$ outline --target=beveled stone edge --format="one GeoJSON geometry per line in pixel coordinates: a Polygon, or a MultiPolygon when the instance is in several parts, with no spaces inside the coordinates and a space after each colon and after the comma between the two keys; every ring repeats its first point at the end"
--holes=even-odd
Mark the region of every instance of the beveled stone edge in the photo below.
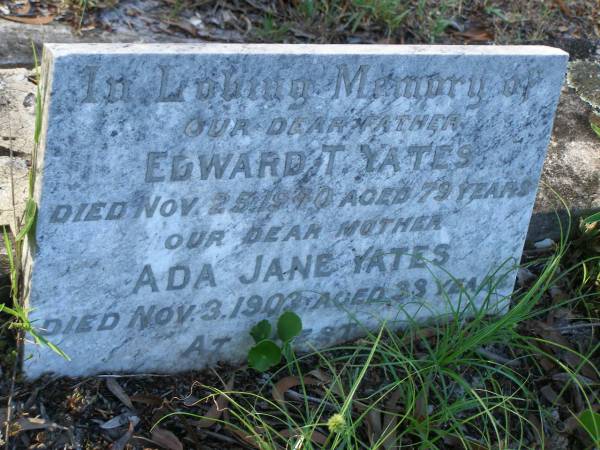
{"type": "Polygon", "coordinates": [[[411,56],[417,55],[430,56],[553,56],[568,57],[568,53],[554,47],[538,45],[508,45],[504,46],[486,45],[376,45],[360,44],[236,44],[204,43],[182,44],[150,43],[139,44],[135,43],[109,44],[104,43],[84,44],[45,43],[43,47],[55,56],[87,54],[216,54],[288,55],[388,55],[411,56]]]}

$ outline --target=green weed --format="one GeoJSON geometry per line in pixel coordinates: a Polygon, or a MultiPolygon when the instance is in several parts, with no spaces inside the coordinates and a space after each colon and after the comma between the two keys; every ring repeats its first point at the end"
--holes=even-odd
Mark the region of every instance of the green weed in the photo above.
{"type": "Polygon", "coordinates": [[[406,3],[396,0],[353,0],[352,5],[356,10],[352,18],[352,30],[355,31],[358,27],[360,23],[366,20],[371,20],[385,23],[388,36],[397,30],[410,12],[410,8],[407,7],[406,3]]]}
{"type": "Polygon", "coordinates": [[[581,425],[586,431],[590,436],[592,440],[596,446],[600,445],[600,414],[599,414],[592,410],[588,409],[579,415],[578,419],[581,425]]]}
{"type": "Polygon", "coordinates": [[[267,14],[263,17],[261,25],[256,27],[255,34],[262,40],[272,42],[282,41],[286,35],[289,31],[289,26],[285,24],[279,25],[276,20],[272,15],[267,14]]]}
{"type": "Polygon", "coordinates": [[[84,19],[89,12],[95,9],[115,7],[119,2],[119,0],[65,0],[63,3],[66,8],[72,11],[77,21],[77,29],[81,31],[84,19]]]}
{"type": "Polygon", "coordinates": [[[253,327],[250,333],[256,344],[249,351],[248,356],[249,366],[258,371],[263,372],[278,364],[283,354],[288,362],[293,361],[292,341],[302,332],[302,321],[298,315],[290,311],[285,311],[279,318],[277,324],[277,336],[282,344],[280,346],[271,339],[273,332],[271,324],[267,320],[263,320],[253,327]]]}
{"type": "Polygon", "coordinates": [[[28,236],[32,242],[35,231],[35,224],[37,216],[37,205],[33,197],[35,178],[35,170],[41,134],[44,90],[41,86],[40,67],[35,47],[32,43],[36,75],[36,99],[34,137],[34,147],[32,151],[32,167],[29,174],[29,196],[27,200],[24,216],[21,221],[15,221],[14,227],[18,230],[10,231],[5,227],[3,231],[3,242],[6,249],[9,266],[11,283],[10,297],[13,305],[0,304],[0,311],[9,314],[13,319],[9,324],[10,328],[17,329],[33,338],[36,344],[46,346],[64,358],[70,358],[59,348],[40,334],[30,321],[28,315],[28,310],[22,306],[22,301],[19,288],[22,280],[22,269],[21,264],[23,253],[23,244],[28,236]]]}

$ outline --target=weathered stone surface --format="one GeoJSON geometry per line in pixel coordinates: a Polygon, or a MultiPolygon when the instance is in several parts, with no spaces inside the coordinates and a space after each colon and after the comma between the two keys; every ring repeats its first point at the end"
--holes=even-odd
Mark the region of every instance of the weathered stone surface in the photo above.
{"type": "Polygon", "coordinates": [[[14,221],[15,217],[19,220],[22,216],[28,192],[28,166],[30,162],[33,146],[35,113],[35,85],[27,79],[28,70],[22,69],[16,69],[0,70],[0,225],[9,225],[14,228],[14,221]]]}
{"type": "MultiPolygon", "coordinates": [[[[455,305],[460,295],[442,266],[455,276],[475,302],[483,298],[474,290],[505,261],[519,262],[568,56],[560,50],[544,47],[282,46],[246,45],[149,46],[51,45],[46,50],[43,147],[36,172],[35,198],[39,206],[35,240],[30,240],[26,263],[30,317],[73,359],[69,362],[32,344],[25,345],[25,373],[32,378],[46,371],[75,375],[107,371],[172,371],[243,359],[250,344],[248,330],[262,318],[274,319],[287,308],[301,314],[306,328],[299,344],[326,345],[360,333],[346,311],[371,328],[384,319],[399,327],[408,316],[420,319],[449,312],[439,292],[445,289],[455,305]]],[[[499,272],[509,274],[492,289],[502,309],[515,281],[510,263],[499,272]]]]}
{"type": "MultiPolygon", "coordinates": [[[[38,59],[44,42],[65,43],[93,43],[102,42],[107,43],[116,42],[120,43],[145,42],[189,42],[192,40],[162,33],[153,33],[148,30],[139,31],[134,33],[121,30],[117,31],[104,31],[94,30],[79,34],[69,26],[61,23],[55,22],[45,25],[33,25],[18,23],[0,19],[0,68],[33,67],[35,60],[32,47],[32,42],[37,49],[38,59]]],[[[198,43],[198,38],[193,40],[198,43]]]]}
{"type": "Polygon", "coordinates": [[[563,202],[568,206],[572,216],[572,227],[578,227],[578,217],[600,209],[600,140],[591,129],[588,122],[589,108],[572,89],[565,86],[562,91],[556,114],[553,132],[542,174],[527,238],[529,244],[547,238],[557,241],[561,238],[561,223],[565,234],[569,223],[569,216],[563,202]]]}
{"type": "MultiPolygon", "coordinates": [[[[569,205],[574,219],[580,215],[600,208],[600,153],[596,148],[599,144],[598,139],[591,130],[588,124],[589,107],[570,89],[564,86],[558,104],[551,141],[543,171],[527,236],[528,245],[548,237],[559,240],[561,231],[558,218],[562,221],[564,229],[568,222],[568,215],[557,194],[569,205]]],[[[26,78],[30,74],[25,68],[12,69],[0,69],[0,186],[0,225],[11,225],[14,216],[12,212],[13,199],[10,184],[10,149],[7,144],[12,141],[14,159],[13,168],[16,185],[15,194],[16,216],[21,218],[27,197],[27,168],[30,162],[30,153],[33,146],[35,85],[26,78]]],[[[0,268],[0,274],[6,273],[0,268]]]]}
{"type": "MultiPolygon", "coordinates": [[[[33,145],[34,121],[34,97],[35,85],[27,80],[28,70],[22,69],[0,69],[0,226],[9,226],[12,230],[16,229],[15,220],[19,222],[23,214],[28,193],[28,173],[33,145]]],[[[6,250],[3,243],[0,247],[0,303],[7,303],[10,299],[10,272],[6,250]]]]}

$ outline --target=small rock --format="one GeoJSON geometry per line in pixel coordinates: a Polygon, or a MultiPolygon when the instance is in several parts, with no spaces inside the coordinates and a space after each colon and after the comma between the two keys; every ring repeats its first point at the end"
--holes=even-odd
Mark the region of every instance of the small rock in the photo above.
{"type": "Polygon", "coordinates": [[[524,286],[528,281],[529,281],[535,278],[537,276],[527,269],[523,268],[518,269],[517,278],[520,287],[524,286]]]}
{"type": "Polygon", "coordinates": [[[537,249],[548,249],[554,246],[555,242],[551,239],[547,238],[540,241],[538,241],[534,243],[534,247],[537,249]]]}
{"type": "Polygon", "coordinates": [[[24,107],[28,108],[33,106],[35,102],[35,94],[31,93],[28,93],[25,97],[22,104],[23,104],[24,107]]]}

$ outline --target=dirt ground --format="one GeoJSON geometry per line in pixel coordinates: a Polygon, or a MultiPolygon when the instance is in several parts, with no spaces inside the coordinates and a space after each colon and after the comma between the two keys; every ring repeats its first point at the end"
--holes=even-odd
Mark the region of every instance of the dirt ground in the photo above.
{"type": "Polygon", "coordinates": [[[150,0],[76,0],[44,1],[4,0],[0,13],[4,19],[27,24],[41,24],[68,23],[83,39],[101,32],[116,33],[132,33],[145,40],[175,38],[219,42],[349,43],[389,43],[393,44],[430,43],[470,44],[475,43],[517,44],[543,42],[567,48],[579,59],[591,54],[600,37],[600,7],[596,0],[562,1],[452,0],[409,0],[401,2],[390,0],[150,0]]]}

